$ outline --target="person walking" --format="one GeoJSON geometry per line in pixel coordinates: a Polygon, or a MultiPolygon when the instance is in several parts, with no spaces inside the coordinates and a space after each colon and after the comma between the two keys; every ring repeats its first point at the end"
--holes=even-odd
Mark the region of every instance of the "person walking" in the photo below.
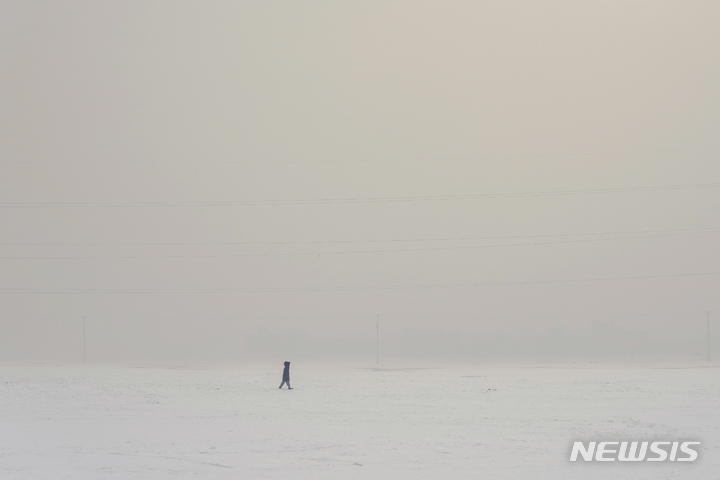
{"type": "Polygon", "coordinates": [[[284,363],[284,368],[283,373],[282,382],[279,388],[282,389],[283,386],[286,382],[289,390],[293,388],[290,385],[290,381],[289,372],[290,362],[286,361],[284,363]]]}

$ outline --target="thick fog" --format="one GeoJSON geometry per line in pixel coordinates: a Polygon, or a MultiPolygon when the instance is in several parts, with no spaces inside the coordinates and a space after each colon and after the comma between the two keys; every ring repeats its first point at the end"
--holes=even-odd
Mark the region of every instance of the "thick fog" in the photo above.
{"type": "Polygon", "coordinates": [[[53,2],[5,1],[0,6],[0,361],[82,362],[84,320],[87,362],[228,361],[254,356],[375,355],[378,314],[380,355],[488,355],[545,356],[677,354],[707,356],[709,312],[711,345],[720,356],[720,39],[718,2],[373,2],[53,2]]]}

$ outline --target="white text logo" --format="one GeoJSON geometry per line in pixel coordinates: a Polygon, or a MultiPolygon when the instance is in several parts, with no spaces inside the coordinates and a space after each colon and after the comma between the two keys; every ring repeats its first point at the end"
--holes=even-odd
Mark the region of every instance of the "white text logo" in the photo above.
{"type": "Polygon", "coordinates": [[[569,461],[576,462],[579,456],[585,461],[610,462],[614,461],[635,462],[643,461],[654,462],[671,461],[692,462],[698,458],[698,452],[693,446],[701,443],[687,441],[683,442],[675,441],[634,442],[621,441],[587,442],[587,447],[583,441],[573,443],[569,461]]]}

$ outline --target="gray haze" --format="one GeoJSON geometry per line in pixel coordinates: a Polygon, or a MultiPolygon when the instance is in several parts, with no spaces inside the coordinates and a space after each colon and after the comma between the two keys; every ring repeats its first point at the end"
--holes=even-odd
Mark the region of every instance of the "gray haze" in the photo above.
{"type": "Polygon", "coordinates": [[[706,355],[706,310],[714,316],[716,353],[720,356],[720,161],[720,39],[718,2],[531,2],[78,2],[4,1],[0,9],[0,360],[82,361],[82,316],[87,317],[87,361],[218,360],[257,354],[289,355],[338,354],[374,355],[375,321],[379,312],[383,352],[400,355],[473,354],[549,355],[663,353],[706,355]],[[515,194],[568,191],[574,194],[525,196],[515,194]],[[645,187],[688,186],[692,188],[640,190],[645,187]]]}

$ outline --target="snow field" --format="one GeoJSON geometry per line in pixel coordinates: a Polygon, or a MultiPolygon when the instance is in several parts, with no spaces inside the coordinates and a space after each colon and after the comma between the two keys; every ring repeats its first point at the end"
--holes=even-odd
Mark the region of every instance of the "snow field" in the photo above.
{"type": "Polygon", "coordinates": [[[691,479],[717,478],[720,465],[720,369],[701,364],[657,365],[564,364],[560,365],[421,364],[394,360],[377,368],[370,362],[323,363],[298,360],[291,364],[292,391],[279,390],[283,360],[224,367],[43,366],[0,365],[0,479],[190,478],[399,479],[473,478],[516,479],[684,478],[691,479]],[[661,439],[703,441],[696,463],[569,463],[568,458],[572,440],[661,439]]]}

